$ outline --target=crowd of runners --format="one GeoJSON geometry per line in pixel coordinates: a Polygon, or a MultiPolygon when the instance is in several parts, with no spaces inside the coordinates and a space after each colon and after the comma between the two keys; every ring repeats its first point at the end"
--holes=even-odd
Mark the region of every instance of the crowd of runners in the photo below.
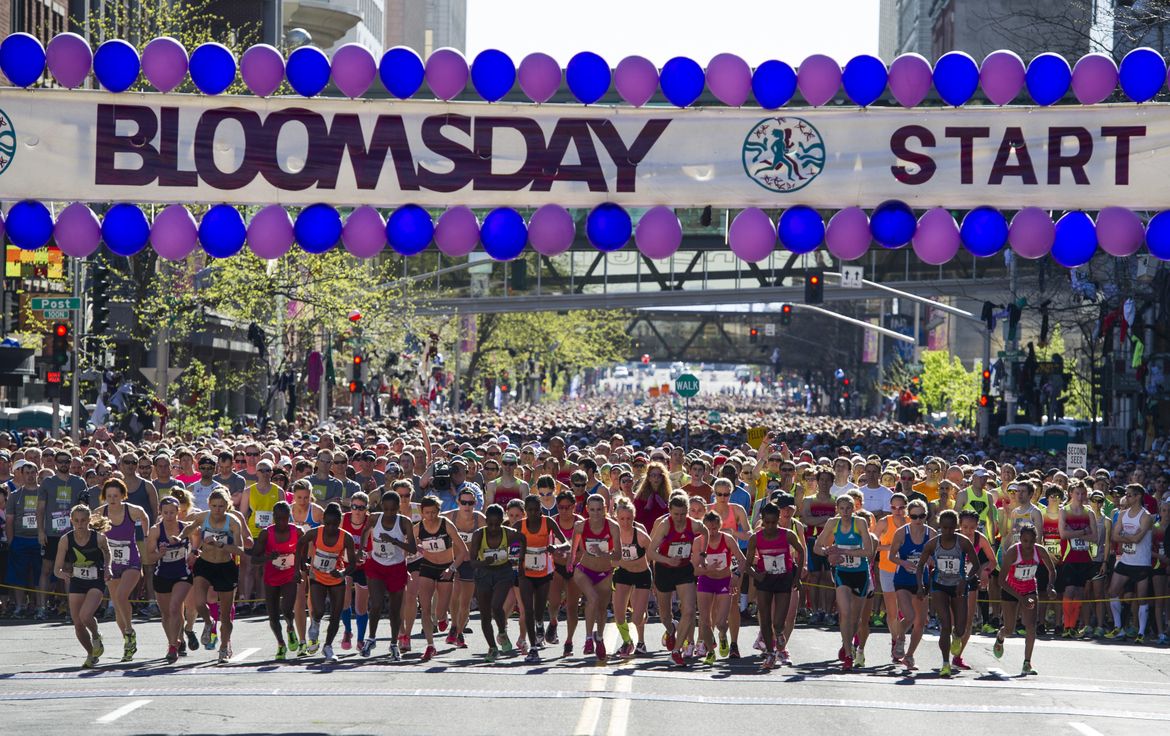
{"type": "Polygon", "coordinates": [[[477,622],[487,643],[486,662],[517,653],[532,663],[556,655],[597,659],[667,656],[678,667],[754,656],[765,670],[790,663],[789,644],[806,625],[839,629],[842,670],[892,662],[910,672],[933,659],[944,677],[968,668],[963,656],[973,634],[991,637],[998,658],[1013,637],[1022,638],[1022,674],[1033,674],[1033,648],[1037,635],[1166,645],[1169,499],[1164,440],[1138,450],[1094,453],[1092,467],[1065,472],[1063,455],[990,446],[962,431],[775,412],[747,399],[730,399],[719,424],[694,427],[687,447],[668,405],[543,406],[495,414],[291,427],[260,433],[183,438],[148,435],[136,445],[100,429],[81,442],[0,434],[0,491],[4,513],[0,597],[9,618],[69,617],[90,669],[106,654],[101,622],[113,612],[124,662],[139,656],[136,628],[162,622],[168,663],[207,648],[230,660],[235,616],[266,614],[277,660],[337,656],[337,648],[398,661],[416,645],[423,659],[464,656],[465,636],[477,622]],[[937,632],[939,652],[933,657],[920,646],[925,631],[937,632]],[[653,617],[665,628],[660,641],[646,641],[646,625],[653,617]],[[768,428],[757,449],[746,437],[753,425],[768,428]],[[616,626],[618,649],[608,652],[605,630],[616,626]]]}

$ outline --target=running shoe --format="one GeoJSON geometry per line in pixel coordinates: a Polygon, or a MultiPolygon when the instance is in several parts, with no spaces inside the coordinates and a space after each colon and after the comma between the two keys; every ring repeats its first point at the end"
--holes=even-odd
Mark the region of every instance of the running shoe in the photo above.
{"type": "Polygon", "coordinates": [[[425,649],[422,656],[421,661],[426,662],[430,661],[437,653],[436,648],[432,645],[428,645],[425,649]]]}
{"type": "Polygon", "coordinates": [[[900,636],[894,641],[893,648],[893,658],[895,662],[901,661],[905,655],[905,637],[900,636]]]}
{"type": "Polygon", "coordinates": [[[287,630],[287,636],[288,646],[291,651],[299,648],[300,644],[298,637],[294,628],[290,627],[287,630]]]}
{"type": "Polygon", "coordinates": [[[352,648],[352,644],[353,636],[351,631],[344,632],[341,644],[341,648],[344,650],[349,650],[352,648]]]}
{"type": "Polygon", "coordinates": [[[189,650],[196,650],[199,646],[199,641],[193,630],[185,630],[184,632],[186,636],[186,645],[189,650]]]}
{"type": "Polygon", "coordinates": [[[1115,640],[1124,638],[1124,632],[1118,628],[1114,628],[1104,634],[1104,638],[1108,640],[1115,640]]]}
{"type": "Polygon", "coordinates": [[[846,649],[843,645],[839,650],[837,654],[837,659],[843,662],[847,655],[846,649]]]}
{"type": "Polygon", "coordinates": [[[639,657],[643,657],[648,656],[648,650],[644,642],[638,642],[634,648],[634,656],[639,657]]]}
{"type": "Polygon", "coordinates": [[[497,641],[500,642],[500,650],[505,655],[512,655],[515,651],[511,642],[506,633],[501,632],[501,634],[497,637],[497,641]]]}
{"type": "Polygon", "coordinates": [[[1003,657],[1004,651],[1004,643],[1003,639],[997,638],[997,639],[993,647],[993,655],[998,659],[1003,657]]]}
{"type": "Polygon", "coordinates": [[[1066,639],[1072,639],[1074,635],[1074,630],[1071,628],[1064,628],[1061,634],[1061,638],[1066,639]]]}
{"type": "Polygon", "coordinates": [[[465,641],[464,634],[460,633],[457,637],[457,642],[456,644],[457,648],[467,648],[467,645],[465,641]]]}
{"type": "Polygon", "coordinates": [[[680,649],[673,649],[671,656],[672,662],[676,665],[681,667],[686,666],[686,662],[680,649]]]}
{"type": "Polygon", "coordinates": [[[695,649],[693,645],[688,642],[683,648],[683,654],[685,658],[690,658],[695,656],[695,649]]]}
{"type": "Polygon", "coordinates": [[[279,644],[275,657],[275,661],[285,661],[287,657],[288,650],[285,644],[279,644]]]}
{"type": "Polygon", "coordinates": [[[499,650],[495,647],[491,647],[488,652],[485,656],[485,662],[490,663],[494,663],[497,659],[499,655],[499,650]]]}
{"type": "Polygon", "coordinates": [[[557,626],[556,622],[550,622],[550,623],[545,633],[545,641],[550,645],[554,645],[560,642],[557,635],[557,626]]]}
{"type": "Polygon", "coordinates": [[[573,653],[573,645],[571,641],[566,641],[563,646],[562,656],[565,657],[571,656],[573,653]]]}
{"type": "Polygon", "coordinates": [[[595,649],[595,645],[594,640],[591,635],[586,637],[585,643],[582,650],[583,655],[588,656],[593,654],[595,649]]]}
{"type": "Polygon", "coordinates": [[[538,638],[544,638],[545,629],[543,621],[538,621],[535,627],[536,633],[538,638]]]}
{"type": "Polygon", "coordinates": [[[787,649],[784,648],[779,651],[779,660],[780,664],[785,665],[791,665],[790,655],[787,649]]]}
{"type": "Polygon", "coordinates": [[[730,645],[726,637],[721,635],[719,639],[719,656],[726,658],[728,657],[730,650],[730,645]]]}
{"type": "Polygon", "coordinates": [[[950,652],[953,656],[957,656],[962,652],[963,646],[962,640],[959,638],[952,638],[950,646],[950,652]]]}
{"type": "Polygon", "coordinates": [[[997,633],[998,629],[991,625],[992,624],[984,623],[981,629],[981,634],[989,635],[997,633]]]}
{"type": "Polygon", "coordinates": [[[229,645],[219,648],[218,663],[228,663],[232,656],[232,651],[229,643],[229,645]]]}
{"type": "Polygon", "coordinates": [[[694,648],[695,656],[702,658],[706,653],[706,645],[704,641],[700,640],[694,648]]]}
{"type": "Polygon", "coordinates": [[[730,650],[728,657],[729,659],[736,660],[741,657],[738,646],[737,642],[733,642],[731,645],[730,650]]]}
{"type": "Polygon", "coordinates": [[[1038,675],[1037,671],[1032,667],[1029,660],[1024,660],[1021,671],[1021,675],[1038,675]]]}
{"type": "Polygon", "coordinates": [[[452,646],[457,645],[458,641],[458,636],[453,629],[449,631],[445,639],[445,643],[452,646]]]}
{"type": "Polygon", "coordinates": [[[297,649],[296,656],[299,658],[303,658],[309,656],[307,645],[305,642],[301,642],[297,649]]]}
{"type": "MultiPolygon", "coordinates": [[[[317,642],[319,638],[321,622],[318,619],[310,622],[307,632],[307,638],[311,646],[317,642]]],[[[312,649],[312,653],[315,653],[316,649],[312,649]]]]}
{"type": "Polygon", "coordinates": [[[444,617],[438,621],[437,629],[440,633],[445,632],[448,628],[449,623],[448,618],[444,617]]]}
{"type": "Polygon", "coordinates": [[[1093,631],[1093,636],[1098,639],[1103,638],[1105,633],[1104,627],[1098,626],[1093,631]]]}
{"type": "Polygon", "coordinates": [[[705,665],[712,666],[716,663],[717,656],[716,655],[716,651],[712,650],[703,658],[703,662],[705,665]]]}
{"type": "Polygon", "coordinates": [[[940,669],[940,676],[944,678],[949,678],[953,675],[953,671],[951,666],[949,662],[944,662],[940,669]]]}
{"type": "Polygon", "coordinates": [[[411,649],[411,639],[409,634],[401,634],[399,638],[398,645],[402,652],[409,652],[411,649]]]}
{"type": "Polygon", "coordinates": [[[188,649],[185,641],[180,637],[177,649],[178,654],[180,657],[184,657],[188,655],[188,649]]]}
{"type": "Polygon", "coordinates": [[[306,650],[308,655],[315,655],[320,648],[320,644],[318,640],[314,638],[310,638],[307,644],[306,650]]]}
{"type": "Polygon", "coordinates": [[[847,656],[842,659],[842,672],[849,672],[853,669],[854,663],[852,657],[847,656]]]}
{"type": "Polygon", "coordinates": [[[913,654],[907,654],[903,657],[902,662],[907,672],[914,671],[916,670],[915,661],[913,654]]]}
{"type": "Polygon", "coordinates": [[[633,653],[635,649],[634,645],[632,641],[627,641],[622,644],[617,653],[620,658],[629,658],[633,653]]]}
{"type": "Polygon", "coordinates": [[[1076,636],[1082,639],[1092,639],[1092,628],[1088,626],[1084,626],[1077,630],[1076,636]]]}
{"type": "Polygon", "coordinates": [[[1136,645],[1142,645],[1145,643],[1145,639],[1144,634],[1139,634],[1134,638],[1133,643],[1136,645]]]}
{"type": "Polygon", "coordinates": [[[178,659],[178,654],[177,647],[171,644],[168,649],[164,659],[169,664],[175,663],[178,659]]]}
{"type": "Polygon", "coordinates": [[[217,632],[212,631],[208,645],[205,646],[205,649],[209,651],[214,651],[218,646],[219,638],[217,632]]]}
{"type": "Polygon", "coordinates": [[[136,644],[134,644],[129,636],[124,636],[124,654],[120,661],[123,662],[129,662],[133,660],[133,656],[136,651],[136,644]]]}
{"type": "Polygon", "coordinates": [[[972,668],[967,664],[965,662],[961,656],[953,656],[951,663],[954,668],[961,670],[969,670],[972,668]]]}
{"type": "Polygon", "coordinates": [[[40,607],[36,609],[35,615],[35,619],[39,621],[44,621],[48,619],[48,612],[44,607],[40,607]]]}
{"type": "Polygon", "coordinates": [[[86,658],[81,666],[84,669],[91,669],[95,668],[98,662],[98,658],[91,654],[91,655],[86,657],[86,658]]]}
{"type": "Polygon", "coordinates": [[[661,640],[662,645],[665,649],[672,650],[675,648],[676,639],[674,631],[664,631],[661,640]]]}
{"type": "Polygon", "coordinates": [[[1161,634],[1158,638],[1156,643],[1160,646],[1164,646],[1170,643],[1170,637],[1166,634],[1161,634]]]}
{"type": "Polygon", "coordinates": [[[601,637],[597,637],[596,640],[595,651],[598,661],[604,663],[606,660],[606,649],[604,641],[601,637]]]}
{"type": "Polygon", "coordinates": [[[105,650],[103,640],[100,634],[95,634],[92,639],[92,651],[91,655],[95,661],[103,655],[105,650]]]}
{"type": "Polygon", "coordinates": [[[401,650],[398,644],[395,643],[390,645],[389,654],[391,662],[401,662],[402,660],[401,650]]]}
{"type": "Polygon", "coordinates": [[[372,651],[375,647],[376,643],[375,639],[366,639],[359,645],[359,650],[362,657],[367,658],[371,656],[372,651]]]}
{"type": "Polygon", "coordinates": [[[205,622],[199,640],[204,649],[210,650],[212,648],[211,644],[213,632],[211,625],[205,622]]]}
{"type": "Polygon", "coordinates": [[[773,669],[776,665],[776,656],[773,652],[769,652],[764,655],[761,667],[766,670],[773,669]]]}
{"type": "Polygon", "coordinates": [[[516,648],[520,654],[524,655],[528,652],[529,646],[527,640],[523,634],[522,634],[516,643],[516,648]]]}
{"type": "MultiPolygon", "coordinates": [[[[1027,633],[1025,628],[1022,626],[1016,627],[1016,636],[1026,636],[1027,633]]],[[[1041,633],[1038,626],[1036,634],[1039,636],[1041,633]]]]}
{"type": "Polygon", "coordinates": [[[761,633],[759,633],[753,645],[754,649],[762,652],[766,651],[763,638],[761,633]]]}
{"type": "Polygon", "coordinates": [[[325,644],[322,650],[323,658],[327,661],[336,662],[337,658],[334,652],[334,650],[331,644],[325,644]]]}
{"type": "Polygon", "coordinates": [[[854,650],[854,664],[857,668],[861,668],[865,667],[865,654],[863,648],[858,648],[854,650]]]}
{"type": "Polygon", "coordinates": [[[525,662],[531,664],[537,664],[541,662],[540,656],[538,651],[535,647],[529,651],[527,656],[525,658],[525,662]]]}

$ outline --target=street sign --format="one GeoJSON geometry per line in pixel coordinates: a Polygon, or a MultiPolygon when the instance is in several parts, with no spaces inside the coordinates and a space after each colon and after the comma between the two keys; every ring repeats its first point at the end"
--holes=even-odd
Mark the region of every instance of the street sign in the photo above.
{"type": "Polygon", "coordinates": [[[1071,475],[1074,470],[1087,468],[1087,444],[1071,443],[1066,446],[1066,474],[1071,475]]]}
{"type": "Polygon", "coordinates": [[[708,415],[708,422],[713,424],[721,421],[721,414],[717,411],[710,411],[708,415]]]}
{"type": "Polygon", "coordinates": [[[840,284],[842,288],[860,289],[863,285],[864,268],[860,266],[841,266],[841,280],[840,284]]]}
{"type": "Polygon", "coordinates": [[[72,316],[70,310],[66,309],[61,310],[55,309],[45,309],[43,313],[44,318],[50,320],[63,320],[68,319],[72,316]]]}
{"type": "Polygon", "coordinates": [[[700,384],[699,378],[691,374],[683,373],[675,380],[675,391],[680,397],[687,398],[693,397],[699,392],[700,384]]]}
{"type": "Polygon", "coordinates": [[[1007,351],[998,351],[997,355],[999,359],[1004,359],[1010,361],[1014,361],[1019,360],[1022,356],[1022,352],[1018,350],[1009,350],[1007,351]]]}
{"type": "Polygon", "coordinates": [[[81,299],[78,297],[40,297],[31,299],[31,309],[36,310],[79,310],[81,307],[81,299]]]}
{"type": "Polygon", "coordinates": [[[770,322],[765,324],[764,329],[765,336],[770,337],[774,337],[776,334],[776,325],[770,322]]]}

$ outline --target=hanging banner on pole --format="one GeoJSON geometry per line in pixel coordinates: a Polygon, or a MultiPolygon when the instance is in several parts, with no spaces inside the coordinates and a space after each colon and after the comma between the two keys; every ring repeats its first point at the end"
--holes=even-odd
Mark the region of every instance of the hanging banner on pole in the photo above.
{"type": "Polygon", "coordinates": [[[1170,120],[1164,103],[1033,107],[893,108],[679,109],[409,101],[232,97],[40,89],[0,91],[0,198],[12,200],[182,203],[388,205],[407,201],[425,206],[593,206],[604,201],[629,206],[787,207],[796,204],[835,208],[901,199],[915,207],[1032,206],[1061,210],[1118,206],[1141,210],[1163,208],[1164,174],[1170,167],[1170,120]]]}

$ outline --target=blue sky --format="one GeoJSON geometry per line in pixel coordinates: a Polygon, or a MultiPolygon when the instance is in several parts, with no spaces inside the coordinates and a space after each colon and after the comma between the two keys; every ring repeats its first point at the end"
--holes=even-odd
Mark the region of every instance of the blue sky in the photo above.
{"type": "Polygon", "coordinates": [[[673,56],[689,56],[703,65],[719,52],[735,52],[754,66],[772,57],[795,65],[812,53],[825,53],[842,62],[859,53],[878,54],[878,0],[468,0],[467,53],[469,58],[486,48],[498,48],[511,56],[517,64],[527,53],[546,51],[564,65],[573,54],[584,49],[601,54],[613,66],[623,57],[635,54],[645,56],[659,66],[673,56]]]}

